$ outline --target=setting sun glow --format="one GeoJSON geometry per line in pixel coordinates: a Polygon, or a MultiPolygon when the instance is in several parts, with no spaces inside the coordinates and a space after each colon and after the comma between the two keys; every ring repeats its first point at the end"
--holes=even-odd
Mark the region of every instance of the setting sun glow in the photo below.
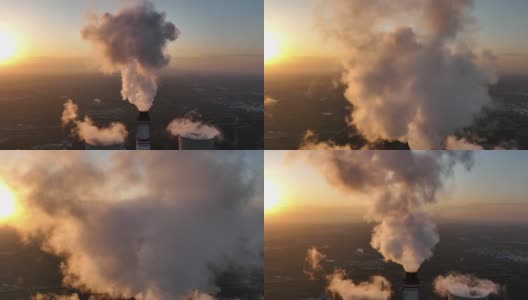
{"type": "Polygon", "coordinates": [[[2,63],[6,62],[15,56],[17,52],[17,46],[15,38],[11,35],[6,32],[0,31],[0,63],[2,63]]]}
{"type": "Polygon", "coordinates": [[[268,180],[265,180],[264,185],[264,208],[266,212],[269,212],[273,210],[279,205],[280,199],[280,191],[277,185],[276,185],[268,180]]]}
{"type": "Polygon", "coordinates": [[[278,41],[276,37],[272,34],[268,32],[265,32],[264,43],[264,60],[267,64],[268,63],[275,59],[275,58],[279,56],[280,52],[279,42],[278,41]]]}
{"type": "Polygon", "coordinates": [[[5,185],[1,183],[0,184],[0,220],[7,218],[11,216],[15,213],[16,208],[15,197],[14,192],[5,185]]]}

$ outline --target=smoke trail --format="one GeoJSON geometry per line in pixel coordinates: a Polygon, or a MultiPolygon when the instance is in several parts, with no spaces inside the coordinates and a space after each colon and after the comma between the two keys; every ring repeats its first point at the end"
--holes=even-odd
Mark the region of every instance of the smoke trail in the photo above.
{"type": "Polygon", "coordinates": [[[307,275],[311,280],[315,280],[317,275],[323,273],[323,269],[321,263],[322,260],[326,258],[326,255],[318,251],[316,247],[311,247],[313,248],[308,249],[306,254],[305,261],[305,265],[303,269],[303,273],[307,275]]]}
{"type": "Polygon", "coordinates": [[[481,279],[469,274],[459,274],[453,273],[446,276],[439,275],[435,279],[433,285],[436,293],[447,298],[449,293],[463,297],[485,297],[491,294],[498,294],[500,289],[499,285],[487,279],[481,279]]]}
{"type": "Polygon", "coordinates": [[[188,118],[184,118],[182,119],[175,119],[171,121],[167,127],[169,134],[173,136],[181,136],[192,139],[204,140],[216,138],[216,137],[220,138],[222,135],[220,131],[216,127],[209,125],[204,124],[198,121],[188,118]]]}
{"type": "Polygon", "coordinates": [[[264,102],[264,106],[266,107],[270,107],[276,105],[278,102],[279,101],[273,98],[269,97],[266,96],[264,102]]]}
{"type": "MultiPolygon", "coordinates": [[[[442,189],[445,178],[451,176],[455,165],[461,163],[467,168],[471,168],[473,161],[471,152],[452,151],[436,152],[388,151],[309,151],[299,154],[307,158],[326,178],[329,183],[348,194],[358,192],[368,194],[371,200],[369,210],[366,216],[367,220],[377,223],[373,231],[371,242],[372,247],[379,251],[387,261],[392,261],[402,265],[409,272],[416,272],[423,261],[431,257],[434,246],[438,243],[439,237],[435,226],[424,209],[425,204],[436,202],[438,191],[442,189]]],[[[290,156],[296,155],[291,152],[290,156]]]]}
{"type": "Polygon", "coordinates": [[[167,22],[165,14],[155,11],[154,5],[148,1],[142,1],[136,6],[123,9],[114,15],[109,13],[93,18],[90,23],[82,30],[82,38],[92,42],[103,58],[103,68],[112,71],[119,71],[122,76],[122,98],[132,103],[141,111],[148,111],[152,106],[157,90],[156,80],[158,71],[169,63],[169,57],[164,54],[164,50],[168,42],[176,40],[181,33],[172,22],[167,22]]]}
{"type": "Polygon", "coordinates": [[[348,121],[350,125],[356,127],[370,143],[380,139],[408,143],[412,149],[441,149],[445,139],[456,131],[471,124],[475,116],[491,101],[486,85],[495,80],[495,75],[491,71],[494,58],[489,52],[477,51],[472,42],[472,26],[476,23],[470,14],[473,6],[473,0],[407,0],[394,2],[381,0],[366,1],[358,0],[320,0],[318,25],[325,36],[337,40],[342,44],[346,54],[343,58],[344,72],[341,79],[346,87],[345,96],[354,108],[348,121]]]}
{"type": "Polygon", "coordinates": [[[388,300],[392,294],[391,285],[389,281],[383,277],[379,276],[375,276],[371,277],[370,281],[357,284],[355,284],[352,280],[346,279],[346,273],[342,270],[336,270],[334,273],[328,276],[329,282],[328,290],[335,295],[339,295],[344,300],[388,300]]]}
{"type": "Polygon", "coordinates": [[[87,143],[92,145],[105,146],[120,144],[124,144],[126,138],[128,134],[126,127],[122,123],[112,122],[108,127],[100,128],[95,125],[90,117],[85,116],[84,120],[78,120],[78,107],[72,100],[68,100],[64,105],[64,110],[62,116],[62,125],[66,126],[71,123],[75,125],[72,132],[87,143]]]}
{"type": "Polygon", "coordinates": [[[180,153],[164,152],[139,154],[124,152],[107,152],[96,159],[81,152],[65,153],[48,152],[44,153],[19,152],[5,155],[6,162],[0,166],[0,176],[18,195],[19,214],[8,224],[18,230],[26,240],[41,241],[43,251],[60,256],[62,260],[63,285],[91,293],[104,294],[108,297],[144,300],[185,299],[194,293],[202,299],[208,299],[203,293],[214,295],[220,291],[216,279],[223,275],[237,276],[246,279],[249,285],[256,284],[260,296],[262,292],[260,285],[249,279],[255,274],[263,274],[263,225],[262,204],[263,186],[262,153],[244,152],[215,153],[206,151],[180,153]]]}

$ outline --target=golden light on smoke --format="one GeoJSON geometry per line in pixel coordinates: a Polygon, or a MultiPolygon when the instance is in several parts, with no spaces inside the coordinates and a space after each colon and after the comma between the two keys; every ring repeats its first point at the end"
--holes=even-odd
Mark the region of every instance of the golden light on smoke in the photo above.
{"type": "Polygon", "coordinates": [[[14,36],[6,31],[4,31],[0,29],[0,64],[7,63],[16,56],[18,49],[16,40],[14,36]]]}
{"type": "Polygon", "coordinates": [[[280,54],[280,48],[279,41],[276,35],[268,31],[265,31],[264,42],[264,59],[265,63],[270,63],[274,61],[280,54]]]}
{"type": "Polygon", "coordinates": [[[16,196],[13,190],[10,188],[5,184],[1,182],[0,183],[0,221],[7,219],[11,217],[15,214],[16,210],[16,196]]]}
{"type": "Polygon", "coordinates": [[[272,212],[276,210],[280,204],[281,198],[281,192],[279,186],[274,182],[269,179],[265,179],[264,186],[264,209],[266,213],[272,212]]]}

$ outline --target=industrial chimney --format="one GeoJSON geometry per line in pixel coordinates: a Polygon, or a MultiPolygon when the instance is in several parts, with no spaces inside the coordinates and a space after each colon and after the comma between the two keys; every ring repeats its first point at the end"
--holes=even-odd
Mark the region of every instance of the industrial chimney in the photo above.
{"type": "Polygon", "coordinates": [[[488,300],[489,298],[489,296],[476,295],[474,296],[458,296],[449,292],[448,297],[449,300],[488,300]]]}
{"type": "Polygon", "coordinates": [[[149,113],[148,111],[144,112],[140,111],[137,120],[136,143],[136,150],[150,150],[151,146],[151,136],[150,131],[151,123],[149,113]]]}
{"type": "Polygon", "coordinates": [[[207,139],[199,139],[187,137],[180,135],[178,138],[179,146],[179,150],[214,150],[214,145],[216,137],[211,138],[207,139]]]}
{"type": "Polygon", "coordinates": [[[419,289],[420,283],[418,277],[418,273],[416,272],[405,272],[405,277],[403,283],[403,300],[419,300],[419,289]]]}

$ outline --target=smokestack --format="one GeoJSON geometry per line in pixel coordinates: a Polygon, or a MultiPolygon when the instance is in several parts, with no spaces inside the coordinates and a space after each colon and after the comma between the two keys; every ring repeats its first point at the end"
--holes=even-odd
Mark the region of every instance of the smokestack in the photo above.
{"type": "Polygon", "coordinates": [[[448,294],[448,299],[451,300],[488,300],[489,298],[489,296],[458,296],[451,293],[448,294]]]}
{"type": "Polygon", "coordinates": [[[403,283],[403,300],[419,300],[419,289],[420,283],[418,277],[418,273],[416,272],[405,272],[405,277],[403,283]]]}
{"type": "Polygon", "coordinates": [[[144,112],[140,110],[137,119],[136,143],[136,150],[151,150],[151,136],[150,132],[151,122],[148,110],[144,112]]]}
{"type": "Polygon", "coordinates": [[[208,139],[197,139],[186,137],[180,135],[178,138],[179,146],[179,150],[214,150],[214,144],[216,137],[215,137],[208,139]]]}

